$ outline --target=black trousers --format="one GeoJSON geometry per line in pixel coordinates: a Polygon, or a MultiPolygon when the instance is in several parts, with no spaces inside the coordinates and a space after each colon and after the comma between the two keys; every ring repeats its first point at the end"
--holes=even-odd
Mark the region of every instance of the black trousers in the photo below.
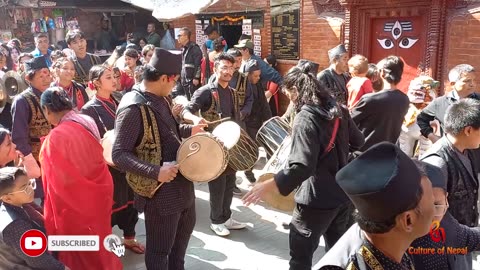
{"type": "Polygon", "coordinates": [[[223,224],[230,218],[232,213],[230,207],[232,202],[233,194],[233,190],[235,186],[235,182],[236,178],[235,174],[224,174],[214,180],[208,182],[210,197],[210,209],[211,207],[210,217],[212,224],[223,224]]]}
{"type": "Polygon", "coordinates": [[[145,210],[146,244],[145,257],[145,263],[147,270],[184,270],[184,260],[189,240],[194,228],[196,219],[195,206],[194,202],[189,208],[185,209],[181,212],[168,215],[159,215],[153,214],[154,210],[150,209],[156,205],[147,203],[145,210]]]}
{"type": "Polygon", "coordinates": [[[312,261],[313,255],[319,244],[320,238],[323,234],[326,244],[325,251],[328,251],[348,229],[347,225],[353,212],[354,208],[350,201],[349,201],[333,209],[322,209],[312,208],[305,205],[297,204],[294,210],[290,227],[289,241],[290,249],[290,270],[310,270],[312,267],[312,261]]]}
{"type": "Polygon", "coordinates": [[[131,203],[127,207],[119,211],[112,213],[111,222],[112,227],[116,225],[122,230],[125,239],[130,239],[134,238],[136,234],[135,231],[135,227],[138,221],[138,212],[131,203]]]}
{"type": "MultiPolygon", "coordinates": [[[[261,126],[261,122],[259,127],[257,129],[258,124],[255,124],[253,127],[251,123],[246,122],[246,131],[249,136],[255,141],[256,139],[256,135],[258,132],[258,131],[261,126]]],[[[246,177],[252,183],[256,182],[254,181],[256,180],[253,172],[252,169],[244,172],[246,177]]]]}

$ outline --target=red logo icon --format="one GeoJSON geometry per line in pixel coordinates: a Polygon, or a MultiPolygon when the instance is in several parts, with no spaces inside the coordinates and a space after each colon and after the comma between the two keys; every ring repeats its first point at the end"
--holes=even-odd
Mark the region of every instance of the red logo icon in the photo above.
{"type": "Polygon", "coordinates": [[[430,229],[429,234],[431,238],[434,242],[438,242],[443,241],[441,242],[445,243],[446,235],[444,228],[440,227],[440,222],[438,221],[434,221],[431,226],[430,229]]]}
{"type": "Polygon", "coordinates": [[[37,257],[41,255],[46,251],[47,247],[47,239],[46,235],[42,232],[38,230],[29,230],[23,234],[20,240],[20,246],[22,251],[28,256],[33,257],[37,257]]]}

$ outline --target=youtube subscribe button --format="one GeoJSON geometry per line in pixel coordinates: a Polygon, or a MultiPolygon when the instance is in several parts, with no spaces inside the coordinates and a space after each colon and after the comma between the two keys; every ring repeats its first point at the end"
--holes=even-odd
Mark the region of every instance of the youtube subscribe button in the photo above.
{"type": "Polygon", "coordinates": [[[41,255],[46,251],[47,247],[47,238],[45,234],[41,231],[39,230],[30,230],[25,232],[22,236],[20,240],[20,246],[22,251],[28,256],[33,257],[37,257],[41,255]]]}
{"type": "Polygon", "coordinates": [[[100,245],[99,236],[91,235],[50,235],[48,238],[48,250],[51,251],[99,251],[100,245]]]}

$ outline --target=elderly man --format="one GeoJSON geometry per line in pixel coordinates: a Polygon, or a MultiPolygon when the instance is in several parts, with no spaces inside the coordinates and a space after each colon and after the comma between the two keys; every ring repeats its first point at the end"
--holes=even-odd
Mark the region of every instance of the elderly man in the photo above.
{"type": "Polygon", "coordinates": [[[468,97],[476,99],[480,99],[480,96],[475,92],[476,88],[475,79],[475,70],[473,66],[466,64],[460,64],[451,69],[448,76],[452,90],[447,94],[440,97],[436,98],[426,107],[422,111],[417,117],[417,123],[420,128],[422,135],[434,142],[441,138],[435,134],[436,132],[430,123],[435,120],[439,122],[441,125],[436,127],[441,135],[443,134],[443,125],[446,109],[453,103],[461,99],[468,97]]]}
{"type": "Polygon", "coordinates": [[[181,95],[185,95],[189,101],[192,97],[193,93],[200,87],[201,71],[202,52],[199,46],[193,41],[191,41],[191,37],[192,33],[190,29],[185,27],[180,29],[178,37],[178,41],[182,46],[182,69],[180,81],[178,82],[174,91],[174,96],[181,95]]]}
{"type": "Polygon", "coordinates": [[[329,67],[318,74],[317,79],[325,84],[336,99],[340,103],[347,106],[348,95],[348,91],[346,86],[351,77],[348,73],[348,54],[345,45],[341,44],[328,51],[328,55],[330,63],[329,67]]]}
{"type": "MultiPolygon", "coordinates": [[[[31,178],[37,178],[41,176],[40,168],[38,164],[41,145],[41,138],[47,135],[50,131],[51,127],[42,111],[40,104],[40,96],[50,85],[52,81],[51,75],[46,63],[45,57],[41,56],[30,60],[25,63],[26,79],[31,86],[15,97],[12,106],[12,140],[17,146],[17,148],[25,158],[24,165],[28,175],[31,178]]],[[[43,198],[43,186],[40,179],[37,179],[36,197],[43,198]]]]}

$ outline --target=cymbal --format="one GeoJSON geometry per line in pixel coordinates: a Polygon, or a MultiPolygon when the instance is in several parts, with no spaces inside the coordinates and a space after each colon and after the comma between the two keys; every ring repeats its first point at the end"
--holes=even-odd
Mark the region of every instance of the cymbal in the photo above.
{"type": "MultiPolygon", "coordinates": [[[[283,211],[292,212],[295,207],[295,203],[294,196],[295,192],[291,192],[288,196],[284,196],[279,193],[278,191],[274,191],[274,192],[267,194],[263,200],[264,201],[269,205],[272,207],[283,211]]],[[[265,173],[258,178],[257,182],[260,183],[270,179],[273,179],[274,175],[273,173],[265,173]]]]}

